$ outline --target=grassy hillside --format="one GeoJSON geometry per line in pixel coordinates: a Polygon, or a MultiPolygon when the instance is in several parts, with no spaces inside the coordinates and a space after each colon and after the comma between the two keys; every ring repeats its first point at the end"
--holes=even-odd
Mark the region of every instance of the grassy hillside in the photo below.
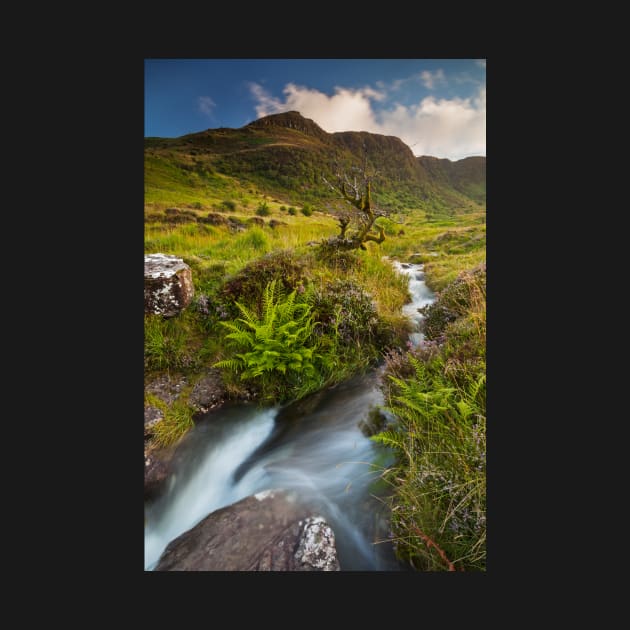
{"type": "Polygon", "coordinates": [[[308,201],[321,210],[333,211],[341,207],[321,178],[323,174],[330,179],[334,159],[349,170],[361,167],[367,150],[369,169],[375,173],[375,203],[395,214],[421,209],[436,217],[481,211],[485,202],[485,158],[471,158],[450,164],[437,168],[422,158],[415,158],[409,147],[398,138],[363,132],[326,133],[312,121],[294,111],[262,118],[240,129],[212,129],[178,138],[146,138],[145,143],[145,193],[147,202],[211,204],[219,191],[238,200],[244,198],[254,190],[293,204],[308,201]]]}

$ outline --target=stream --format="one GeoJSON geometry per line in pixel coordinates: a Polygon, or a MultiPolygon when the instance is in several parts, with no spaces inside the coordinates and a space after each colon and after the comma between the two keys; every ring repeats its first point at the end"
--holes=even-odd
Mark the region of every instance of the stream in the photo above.
{"type": "MultiPolygon", "coordinates": [[[[297,490],[302,498],[316,506],[335,532],[336,544],[341,570],[381,571],[404,570],[395,557],[391,543],[387,541],[389,532],[388,515],[383,501],[378,498],[387,490],[379,480],[380,472],[393,461],[390,451],[366,438],[361,428],[384,401],[379,387],[382,367],[292,403],[277,407],[261,408],[253,404],[228,404],[199,420],[178,446],[172,472],[162,496],[145,505],[145,570],[152,570],[169,542],[192,527],[212,512],[265,489],[278,488],[297,490]]],[[[395,269],[409,277],[409,286],[412,302],[402,308],[415,325],[409,341],[415,346],[423,340],[418,328],[423,316],[416,309],[433,302],[434,296],[424,282],[423,265],[394,263],[395,269]]]]}

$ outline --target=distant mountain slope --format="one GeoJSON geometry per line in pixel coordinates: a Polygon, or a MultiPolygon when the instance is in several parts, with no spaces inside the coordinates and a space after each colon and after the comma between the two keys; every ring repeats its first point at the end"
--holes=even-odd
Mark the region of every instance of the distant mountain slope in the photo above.
{"type": "Polygon", "coordinates": [[[454,162],[425,156],[416,158],[409,147],[397,137],[355,131],[327,133],[314,122],[292,111],[261,118],[239,129],[218,128],[174,138],[145,138],[145,189],[150,189],[222,185],[224,175],[255,185],[271,194],[296,202],[309,201],[328,206],[333,205],[331,193],[322,180],[322,175],[331,175],[335,159],[347,169],[360,168],[367,150],[369,168],[376,171],[374,190],[377,204],[396,211],[419,208],[436,213],[450,214],[469,211],[485,204],[485,157],[474,157],[454,162]]]}
{"type": "Polygon", "coordinates": [[[448,159],[443,159],[426,156],[416,158],[421,167],[427,172],[432,180],[440,185],[450,187],[477,201],[485,203],[486,199],[486,158],[479,156],[466,158],[454,162],[448,159]]]}

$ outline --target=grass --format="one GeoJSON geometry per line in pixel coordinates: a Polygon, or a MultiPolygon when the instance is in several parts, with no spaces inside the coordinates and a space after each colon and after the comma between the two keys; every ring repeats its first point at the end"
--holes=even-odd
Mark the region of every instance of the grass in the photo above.
{"type": "Polygon", "coordinates": [[[193,422],[192,418],[193,412],[191,407],[187,404],[186,400],[179,399],[170,406],[164,409],[164,418],[157,423],[153,429],[153,439],[156,445],[161,446],[169,446],[177,441],[193,427],[193,422]]]}
{"type": "Polygon", "coordinates": [[[410,325],[400,310],[408,299],[407,279],[395,272],[388,258],[424,262],[428,286],[444,295],[443,301],[458,299],[461,291],[448,288],[461,272],[485,261],[485,213],[475,211],[463,215],[427,217],[425,212],[413,207],[395,220],[379,219],[388,237],[381,246],[369,242],[367,251],[354,251],[331,260],[320,260],[312,243],[338,233],[337,219],[317,210],[307,217],[282,198],[271,198],[259,189],[222,175],[199,176],[203,180],[217,179],[215,187],[186,183],[191,176],[156,163],[164,182],[173,182],[173,192],[149,189],[145,211],[145,252],[178,255],[191,267],[196,294],[190,307],[173,319],[145,315],[145,371],[147,379],[167,372],[173,379],[185,374],[191,384],[171,406],[147,396],[165,415],[155,427],[152,443],[160,448],[177,442],[193,425],[194,409],[187,400],[194,382],[218,361],[232,359],[238,349],[228,347],[224,323],[232,320],[236,299],[251,309],[275,272],[288,282],[287,293],[302,286],[312,292],[312,309],[317,325],[304,344],[326,359],[326,369],[318,368],[310,381],[295,379],[290,385],[279,368],[267,373],[265,386],[258,375],[245,381],[226,367],[222,370],[226,391],[236,397],[247,388],[277,398],[293,398],[346,379],[386,358],[385,397],[396,422],[376,438],[395,450],[397,463],[386,470],[383,480],[390,486],[391,524],[398,556],[417,570],[485,571],[485,446],[485,287],[468,277],[463,281],[469,298],[461,308],[447,305],[458,316],[444,318],[437,307],[429,314],[435,339],[422,351],[402,352],[410,325]],[[262,226],[249,224],[244,230],[194,221],[216,211],[246,222],[263,202],[269,210],[262,226]],[[244,295],[222,293],[240,273],[248,280],[244,295]],[[187,223],[168,223],[165,210],[173,206],[184,210],[187,223]],[[269,259],[268,268],[260,262],[280,252],[296,267],[269,259]],[[276,218],[287,224],[272,229],[268,222],[276,218]]]}
{"type": "Polygon", "coordinates": [[[485,351],[486,317],[485,265],[473,271],[461,273],[456,282],[448,285],[435,303],[428,308],[427,316],[432,324],[427,334],[430,341],[425,347],[405,353],[395,352],[388,356],[384,389],[389,409],[397,422],[372,438],[394,449],[398,456],[396,465],[385,471],[384,478],[392,487],[391,504],[393,538],[398,555],[416,569],[428,571],[484,571],[486,559],[486,428],[485,351]],[[442,312],[452,313],[455,317],[439,318],[442,312]]]}

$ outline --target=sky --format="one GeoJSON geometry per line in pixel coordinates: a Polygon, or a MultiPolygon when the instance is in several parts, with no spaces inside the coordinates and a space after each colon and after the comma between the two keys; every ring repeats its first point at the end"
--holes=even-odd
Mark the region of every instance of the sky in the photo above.
{"type": "Polygon", "coordinates": [[[474,155],[486,155],[486,60],[480,59],[145,59],[145,136],[173,137],[217,127],[239,128],[262,116],[293,110],[314,121],[327,132],[346,131],[363,131],[397,136],[410,146],[415,155],[428,155],[455,160],[474,155]]]}

